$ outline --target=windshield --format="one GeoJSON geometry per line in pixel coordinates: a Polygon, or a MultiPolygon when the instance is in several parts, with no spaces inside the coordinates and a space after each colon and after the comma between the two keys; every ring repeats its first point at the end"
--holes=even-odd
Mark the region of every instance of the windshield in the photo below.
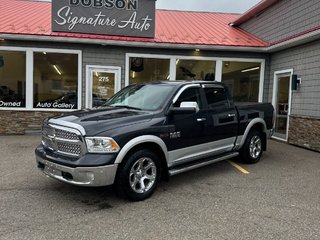
{"type": "Polygon", "coordinates": [[[106,104],[106,106],[123,107],[142,110],[156,110],[160,108],[168,98],[170,93],[171,93],[175,87],[168,85],[151,84],[153,85],[133,85],[123,89],[109,100],[106,104]]]}

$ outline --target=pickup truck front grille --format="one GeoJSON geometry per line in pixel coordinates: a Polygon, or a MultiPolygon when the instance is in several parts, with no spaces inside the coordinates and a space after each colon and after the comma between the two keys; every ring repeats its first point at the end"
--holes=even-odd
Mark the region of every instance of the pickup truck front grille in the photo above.
{"type": "Polygon", "coordinates": [[[84,154],[85,148],[83,138],[80,132],[74,129],[48,124],[44,124],[42,130],[42,143],[44,147],[58,154],[64,155],[70,157],[79,157],[84,154]]]}
{"type": "Polygon", "coordinates": [[[64,130],[58,129],[56,129],[55,132],[57,138],[72,140],[79,140],[79,136],[75,133],[69,132],[64,130]]]}
{"type": "Polygon", "coordinates": [[[81,146],[79,145],[77,145],[73,143],[67,143],[57,142],[58,147],[59,151],[66,153],[70,153],[70,154],[79,156],[81,153],[81,146]]]}

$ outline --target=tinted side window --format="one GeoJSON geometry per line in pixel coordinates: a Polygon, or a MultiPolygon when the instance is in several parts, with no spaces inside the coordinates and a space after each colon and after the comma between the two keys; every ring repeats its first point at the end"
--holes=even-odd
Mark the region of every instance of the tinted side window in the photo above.
{"type": "Polygon", "coordinates": [[[175,104],[174,102],[174,107],[180,107],[181,102],[197,102],[200,109],[202,108],[202,104],[201,99],[200,92],[199,88],[188,88],[181,94],[176,102],[175,104]]]}
{"type": "Polygon", "coordinates": [[[225,91],[223,88],[206,88],[204,89],[208,104],[209,108],[213,109],[220,108],[227,108],[228,106],[228,102],[225,91]]]}

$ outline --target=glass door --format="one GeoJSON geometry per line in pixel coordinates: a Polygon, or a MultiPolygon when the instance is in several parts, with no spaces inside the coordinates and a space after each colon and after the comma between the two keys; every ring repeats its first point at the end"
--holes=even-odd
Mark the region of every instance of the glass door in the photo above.
{"type": "Polygon", "coordinates": [[[275,128],[274,137],[277,138],[284,140],[287,140],[289,122],[290,106],[291,91],[290,90],[291,75],[281,74],[280,75],[276,75],[274,83],[275,84],[274,89],[273,105],[274,105],[276,117],[275,115],[275,128]]]}
{"type": "Polygon", "coordinates": [[[87,94],[86,99],[87,97],[86,106],[87,108],[98,107],[102,105],[110,98],[119,90],[121,78],[120,77],[121,71],[121,67],[110,67],[92,66],[88,66],[87,69],[87,94]]]}

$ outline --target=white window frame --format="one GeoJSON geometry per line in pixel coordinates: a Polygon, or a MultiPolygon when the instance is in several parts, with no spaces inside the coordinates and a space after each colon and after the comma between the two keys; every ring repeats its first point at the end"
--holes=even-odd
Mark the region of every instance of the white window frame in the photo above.
{"type": "Polygon", "coordinates": [[[25,52],[26,54],[26,108],[0,108],[0,111],[4,110],[5,111],[28,111],[49,112],[71,112],[76,110],[80,110],[82,105],[82,51],[80,50],[61,49],[49,48],[40,48],[20,47],[0,46],[0,50],[6,51],[10,51],[25,52]],[[78,109],[42,109],[33,107],[33,91],[34,81],[33,77],[34,69],[34,63],[33,59],[35,52],[58,53],[67,54],[78,54],[78,109]]]}
{"type": "Polygon", "coordinates": [[[256,62],[261,64],[260,75],[259,94],[258,98],[258,102],[263,102],[264,91],[265,73],[265,59],[259,58],[241,58],[219,57],[209,57],[195,56],[173,55],[166,55],[152,54],[130,53],[126,53],[125,68],[125,86],[129,85],[130,59],[132,57],[148,58],[155,59],[165,59],[170,60],[170,81],[176,81],[176,67],[175,69],[177,59],[186,60],[197,60],[214,61],[216,62],[215,77],[216,81],[221,82],[222,78],[223,63],[224,61],[237,62],[246,62],[250,63],[252,62],[256,62]]]}
{"type": "Polygon", "coordinates": [[[223,63],[224,61],[235,62],[243,62],[252,63],[252,62],[261,64],[260,73],[259,89],[258,102],[262,103],[263,102],[264,90],[265,72],[265,59],[261,59],[245,58],[219,58],[222,60],[221,67],[221,77],[220,81],[222,81],[222,71],[223,63]]]}
{"type": "Polygon", "coordinates": [[[292,105],[292,76],[294,72],[294,69],[287,69],[285,70],[276,71],[274,72],[273,85],[273,90],[272,103],[274,107],[275,111],[277,111],[277,104],[278,98],[277,100],[278,94],[278,81],[280,77],[290,77],[289,84],[289,93],[288,110],[288,114],[286,134],[286,138],[284,139],[279,137],[273,136],[271,137],[278,140],[287,142],[288,141],[289,131],[290,120],[292,105]]]}
{"type": "Polygon", "coordinates": [[[91,71],[97,70],[101,70],[101,71],[110,73],[114,73],[116,78],[115,79],[115,87],[114,92],[116,93],[121,90],[121,67],[110,66],[96,65],[86,65],[86,100],[85,107],[88,108],[92,108],[92,85],[93,85],[91,77],[91,71]]]}

